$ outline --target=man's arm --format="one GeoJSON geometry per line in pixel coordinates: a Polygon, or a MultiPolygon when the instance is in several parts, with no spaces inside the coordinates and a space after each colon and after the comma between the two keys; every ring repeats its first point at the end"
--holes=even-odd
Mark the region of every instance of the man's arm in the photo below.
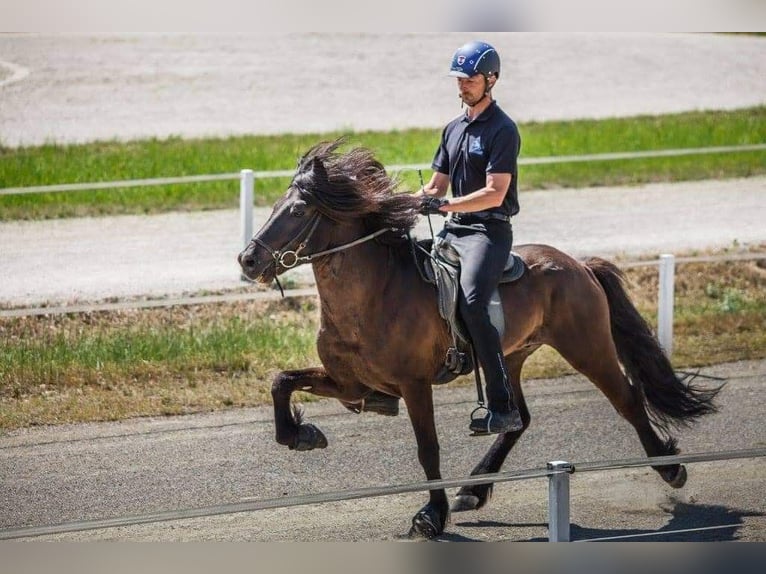
{"type": "Polygon", "coordinates": [[[463,212],[475,212],[493,208],[502,205],[503,201],[510,186],[512,174],[508,173],[488,173],[486,177],[485,187],[472,192],[466,196],[451,198],[448,204],[440,208],[444,211],[463,212]]]}
{"type": "Polygon", "coordinates": [[[419,197],[424,196],[443,197],[446,195],[449,185],[449,176],[450,175],[435,171],[430,180],[424,187],[417,191],[414,195],[419,197]]]}

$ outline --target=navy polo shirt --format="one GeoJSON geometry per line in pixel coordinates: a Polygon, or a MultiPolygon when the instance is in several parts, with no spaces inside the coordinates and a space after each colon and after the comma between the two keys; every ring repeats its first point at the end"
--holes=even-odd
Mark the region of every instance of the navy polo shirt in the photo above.
{"type": "Polygon", "coordinates": [[[453,196],[464,196],[486,186],[486,174],[491,173],[508,173],[512,175],[510,186],[502,205],[489,211],[511,216],[519,213],[518,192],[518,172],[517,161],[521,144],[520,136],[515,122],[499,108],[496,102],[492,101],[488,108],[471,121],[466,114],[453,119],[443,130],[441,142],[431,166],[435,171],[449,175],[453,196]]]}

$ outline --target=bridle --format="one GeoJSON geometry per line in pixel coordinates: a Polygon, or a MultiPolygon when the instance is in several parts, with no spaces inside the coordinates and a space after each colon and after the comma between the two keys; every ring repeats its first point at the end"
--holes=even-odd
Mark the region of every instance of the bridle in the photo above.
{"type": "Polygon", "coordinates": [[[317,258],[348,249],[373,239],[389,231],[394,231],[394,228],[384,228],[345,244],[318,252],[312,254],[300,255],[307,245],[315,231],[322,217],[321,213],[316,213],[296,235],[293,239],[287,242],[286,247],[294,242],[305,233],[305,237],[294,250],[277,249],[273,248],[259,238],[253,237],[251,241],[261,246],[269,252],[276,266],[281,266],[286,269],[291,269],[301,264],[310,262],[317,258]]]}

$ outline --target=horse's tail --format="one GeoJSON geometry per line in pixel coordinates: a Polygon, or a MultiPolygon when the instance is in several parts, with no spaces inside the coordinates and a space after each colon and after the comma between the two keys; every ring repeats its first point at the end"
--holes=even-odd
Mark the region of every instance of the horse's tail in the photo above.
{"type": "Polygon", "coordinates": [[[610,312],[610,327],[619,358],[629,379],[642,393],[649,418],[658,429],[666,433],[670,426],[687,426],[701,416],[718,410],[713,400],[721,388],[707,389],[678,378],[651,329],[630,300],[624,286],[625,278],[623,273],[617,266],[601,258],[593,257],[583,262],[594,274],[606,294],[610,312]]]}

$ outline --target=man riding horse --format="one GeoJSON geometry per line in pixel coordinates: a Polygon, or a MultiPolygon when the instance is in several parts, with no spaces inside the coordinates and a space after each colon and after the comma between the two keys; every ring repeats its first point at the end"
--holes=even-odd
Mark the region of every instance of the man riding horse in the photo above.
{"type": "Polygon", "coordinates": [[[500,76],[500,59],[493,46],[482,42],[470,42],[457,50],[453,57],[449,75],[457,78],[460,101],[467,106],[466,111],[446,125],[432,164],[434,172],[430,180],[416,195],[422,196],[421,214],[451,214],[438,238],[448,243],[459,255],[461,268],[460,277],[459,312],[474,346],[474,350],[485,376],[488,405],[488,411],[484,417],[470,420],[470,430],[477,435],[502,433],[520,430],[523,426],[507,373],[499,333],[490,321],[489,306],[490,299],[501,278],[513,241],[511,218],[519,212],[517,159],[520,148],[520,136],[515,122],[502,111],[490,93],[500,76]],[[451,186],[452,199],[443,198],[451,186]]]}

